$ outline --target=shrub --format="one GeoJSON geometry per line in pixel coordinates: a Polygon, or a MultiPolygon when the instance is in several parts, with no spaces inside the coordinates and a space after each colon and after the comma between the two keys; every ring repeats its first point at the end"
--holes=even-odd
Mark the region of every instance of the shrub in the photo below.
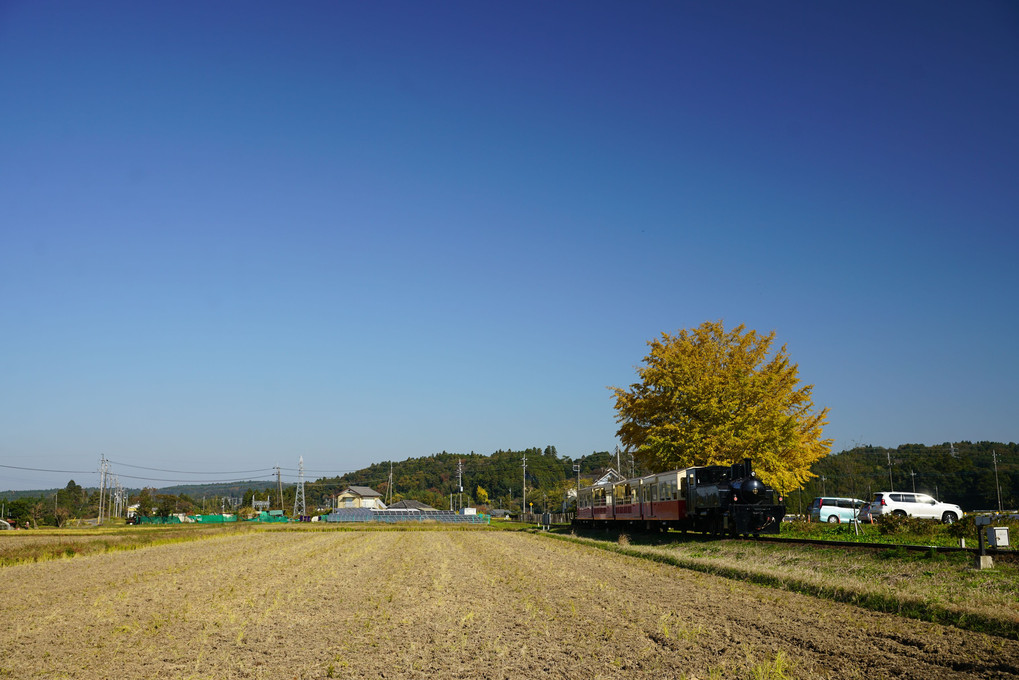
{"type": "Polygon", "coordinates": [[[895,535],[910,534],[922,538],[928,538],[934,536],[939,530],[940,523],[935,520],[905,516],[891,515],[882,515],[877,517],[875,524],[882,535],[895,535]]]}

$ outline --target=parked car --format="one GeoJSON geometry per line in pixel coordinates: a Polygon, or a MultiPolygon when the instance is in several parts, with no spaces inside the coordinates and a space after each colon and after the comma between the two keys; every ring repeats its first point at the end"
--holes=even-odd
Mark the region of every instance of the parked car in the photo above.
{"type": "Polygon", "coordinates": [[[853,522],[860,508],[865,504],[864,500],[853,498],[829,497],[815,497],[812,502],[810,508],[810,521],[823,521],[832,523],[853,522]]]}
{"type": "Polygon", "coordinates": [[[871,511],[871,503],[864,503],[861,507],[858,512],[858,520],[861,522],[873,522],[873,515],[871,511]]]}
{"type": "Polygon", "coordinates": [[[946,524],[952,524],[963,516],[963,512],[958,505],[940,502],[927,494],[899,492],[876,492],[871,503],[871,512],[875,515],[894,515],[919,517],[939,520],[946,524]]]}

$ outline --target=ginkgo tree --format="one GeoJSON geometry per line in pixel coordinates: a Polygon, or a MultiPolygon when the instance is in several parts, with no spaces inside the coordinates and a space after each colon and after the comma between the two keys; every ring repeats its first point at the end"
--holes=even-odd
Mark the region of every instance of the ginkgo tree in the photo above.
{"type": "Polygon", "coordinates": [[[798,366],[791,362],[785,345],[772,354],[775,332],[764,335],[741,325],[727,331],[719,320],[647,342],[650,350],[638,372],[640,380],[626,389],[613,386],[620,440],[648,470],[659,471],[703,465],[728,465],[750,457],[760,478],[783,493],[799,487],[812,476],[810,465],[830,453],[832,439],[823,439],[823,426],[827,424],[828,408],[815,411],[811,396],[814,385],[799,385],[798,366]]]}

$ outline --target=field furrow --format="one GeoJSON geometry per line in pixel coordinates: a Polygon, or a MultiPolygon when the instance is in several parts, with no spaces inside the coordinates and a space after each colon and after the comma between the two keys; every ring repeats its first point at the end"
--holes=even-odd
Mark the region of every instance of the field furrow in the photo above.
{"type": "Polygon", "coordinates": [[[2,570],[8,587],[0,608],[6,632],[0,654],[0,676],[16,678],[123,679],[384,677],[389,678],[787,678],[1019,678],[1019,645],[1014,641],[886,615],[522,533],[483,531],[291,531],[241,533],[185,543],[8,567],[2,570]]]}

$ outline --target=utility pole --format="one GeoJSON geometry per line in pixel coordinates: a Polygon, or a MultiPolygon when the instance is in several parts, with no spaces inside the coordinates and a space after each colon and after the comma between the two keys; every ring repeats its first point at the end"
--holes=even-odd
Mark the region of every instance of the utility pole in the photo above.
{"type": "Polygon", "coordinates": [[[104,494],[106,481],[107,467],[107,462],[104,454],[101,454],[100,471],[100,492],[98,508],[97,526],[102,524],[103,520],[104,500],[104,494]]]}
{"type": "Polygon", "coordinates": [[[522,509],[521,514],[526,513],[526,462],[527,464],[526,452],[523,456],[523,482],[522,505],[522,509]]]}
{"type": "Polygon", "coordinates": [[[1000,486],[998,475],[996,452],[992,449],[992,458],[994,466],[996,485],[998,505],[998,509],[999,513],[1003,511],[1002,506],[1000,486]]]}
{"type": "Polygon", "coordinates": [[[910,472],[912,479],[912,489],[915,494],[916,491],[915,482],[915,478],[916,472],[912,469],[911,468],[910,472]]]}
{"type": "Polygon", "coordinates": [[[892,466],[890,456],[890,451],[886,451],[888,462],[889,477],[890,487],[889,491],[894,491],[894,487],[892,479],[892,466]]]}
{"type": "Polygon", "coordinates": [[[386,506],[390,505],[392,501],[393,472],[393,463],[391,460],[390,466],[390,470],[387,487],[387,493],[386,506]]]}
{"type": "Polygon", "coordinates": [[[280,501],[280,510],[283,511],[284,509],[281,476],[281,470],[279,465],[277,465],[276,468],[278,488],[278,492],[280,501]]]}
{"type": "Polygon", "coordinates": [[[459,507],[458,510],[462,510],[463,506],[462,499],[463,488],[462,477],[462,459],[458,459],[458,494],[458,503],[459,507]]]}

